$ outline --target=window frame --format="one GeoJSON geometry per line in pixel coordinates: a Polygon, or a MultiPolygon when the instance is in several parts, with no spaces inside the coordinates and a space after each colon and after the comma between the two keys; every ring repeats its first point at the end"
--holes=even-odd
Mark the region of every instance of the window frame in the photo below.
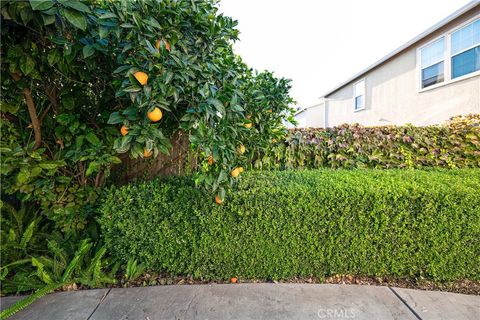
{"type": "Polygon", "coordinates": [[[419,67],[420,89],[424,90],[429,88],[442,85],[447,79],[446,78],[446,70],[447,72],[446,59],[448,58],[446,53],[448,49],[447,48],[447,37],[444,35],[442,35],[422,46],[418,51],[418,55],[417,59],[419,59],[418,66],[419,64],[419,67]],[[436,60],[432,63],[424,67],[422,65],[422,50],[435,43],[443,39],[444,41],[443,50],[443,55],[442,59],[436,60]],[[443,79],[441,82],[428,86],[424,88],[422,87],[423,83],[422,71],[437,64],[443,62],[443,79]]]}
{"type": "Polygon", "coordinates": [[[361,111],[366,109],[366,78],[361,78],[363,79],[360,79],[354,83],[353,84],[353,111],[356,112],[361,111]],[[363,82],[363,105],[362,107],[357,109],[356,106],[356,98],[361,95],[358,95],[356,93],[356,85],[362,82],[363,82]]]}
{"type": "Polygon", "coordinates": [[[458,52],[452,56],[451,49],[451,37],[453,33],[480,19],[480,14],[469,19],[457,26],[447,31],[424,44],[416,49],[416,74],[417,92],[422,92],[427,91],[444,86],[473,77],[480,75],[480,70],[454,78],[452,78],[452,58],[464,52],[476,47],[478,45],[474,45],[468,48],[458,52]],[[422,87],[422,70],[424,69],[421,65],[421,51],[426,47],[441,39],[442,37],[445,38],[444,55],[444,79],[442,82],[423,88],[422,87]]]}

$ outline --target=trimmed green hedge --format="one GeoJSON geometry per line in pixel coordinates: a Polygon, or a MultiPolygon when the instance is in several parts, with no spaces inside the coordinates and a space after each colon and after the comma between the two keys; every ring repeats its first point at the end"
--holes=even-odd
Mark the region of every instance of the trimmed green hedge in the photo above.
{"type": "Polygon", "coordinates": [[[335,170],[252,172],[242,177],[237,188],[229,192],[223,205],[215,205],[211,196],[196,188],[188,178],[171,178],[111,188],[101,204],[101,224],[106,245],[114,256],[125,261],[132,256],[145,263],[151,269],[209,279],[237,276],[244,278],[280,279],[296,276],[316,276],[321,278],[335,273],[377,276],[420,277],[440,281],[463,279],[480,280],[480,170],[476,169],[433,171],[407,170],[335,170]]]}

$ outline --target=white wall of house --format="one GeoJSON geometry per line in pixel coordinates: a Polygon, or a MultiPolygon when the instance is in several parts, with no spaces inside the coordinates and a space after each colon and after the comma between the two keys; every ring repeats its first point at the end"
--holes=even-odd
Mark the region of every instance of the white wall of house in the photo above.
{"type": "MultiPolygon", "coordinates": [[[[310,108],[303,112],[305,127],[331,127],[346,123],[358,123],[368,126],[374,126],[394,124],[399,125],[409,123],[421,126],[441,123],[453,116],[474,113],[480,113],[480,71],[475,72],[459,78],[451,80],[449,74],[450,55],[446,54],[445,59],[445,67],[446,78],[444,82],[421,90],[420,82],[419,49],[442,36],[446,37],[453,31],[480,18],[480,10],[473,10],[459,17],[410,47],[327,96],[321,105],[310,108]],[[355,110],[354,100],[355,84],[362,80],[365,80],[365,100],[361,110],[355,110]]],[[[357,88],[358,91],[363,91],[363,87],[357,88]]]]}
{"type": "Polygon", "coordinates": [[[297,127],[303,128],[308,127],[317,128],[321,128],[325,127],[325,105],[323,101],[320,103],[310,107],[295,116],[295,117],[298,122],[297,127]]]}

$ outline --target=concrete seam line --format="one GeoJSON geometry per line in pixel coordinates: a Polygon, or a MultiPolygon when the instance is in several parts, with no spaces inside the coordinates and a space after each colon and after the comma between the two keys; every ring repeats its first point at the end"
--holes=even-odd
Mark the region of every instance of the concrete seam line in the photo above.
{"type": "Polygon", "coordinates": [[[389,285],[388,287],[401,302],[411,311],[418,320],[423,320],[420,316],[414,309],[410,307],[406,301],[391,287],[389,285]]]}
{"type": "Polygon", "coordinates": [[[112,289],[113,288],[109,288],[108,290],[103,296],[95,307],[92,311],[90,315],[88,316],[87,320],[90,320],[93,315],[96,311],[100,305],[106,298],[112,289]]]}

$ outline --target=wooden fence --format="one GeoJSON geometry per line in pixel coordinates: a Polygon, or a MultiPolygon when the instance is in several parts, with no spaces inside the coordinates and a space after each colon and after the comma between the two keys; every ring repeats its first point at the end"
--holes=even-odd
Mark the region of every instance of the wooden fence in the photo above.
{"type": "Polygon", "coordinates": [[[131,158],[126,154],[121,156],[122,163],[115,167],[112,174],[115,180],[119,183],[123,184],[136,179],[149,180],[157,176],[180,175],[184,174],[192,169],[196,166],[196,158],[191,156],[190,147],[187,133],[178,132],[171,138],[172,147],[168,155],[160,154],[155,158],[139,158],[135,159],[131,158]]]}

